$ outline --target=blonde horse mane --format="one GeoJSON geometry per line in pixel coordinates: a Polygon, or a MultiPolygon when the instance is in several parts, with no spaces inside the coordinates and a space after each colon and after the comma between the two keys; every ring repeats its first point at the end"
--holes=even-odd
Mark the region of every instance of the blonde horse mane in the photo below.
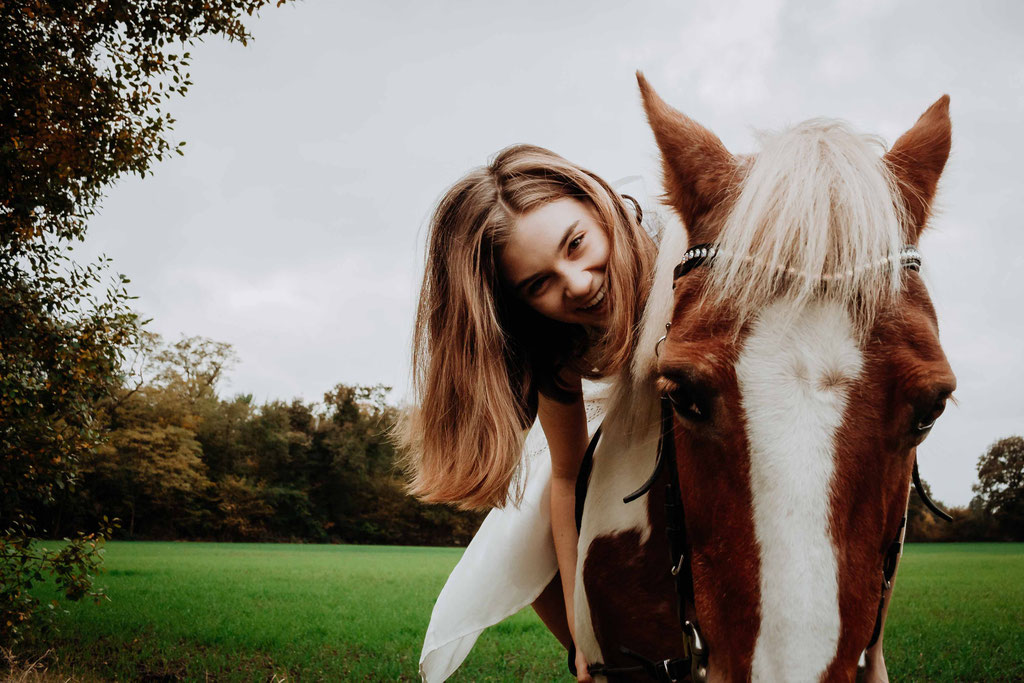
{"type": "Polygon", "coordinates": [[[780,297],[792,299],[792,310],[799,311],[808,301],[824,296],[849,306],[857,331],[867,332],[878,310],[887,304],[900,289],[902,272],[898,255],[903,245],[904,212],[895,178],[881,157],[886,147],[877,137],[858,134],[842,121],[814,118],[780,133],[762,135],[762,150],[746,162],[732,208],[716,240],[721,254],[711,266],[707,289],[710,303],[727,306],[737,317],[737,328],[780,297]]]}

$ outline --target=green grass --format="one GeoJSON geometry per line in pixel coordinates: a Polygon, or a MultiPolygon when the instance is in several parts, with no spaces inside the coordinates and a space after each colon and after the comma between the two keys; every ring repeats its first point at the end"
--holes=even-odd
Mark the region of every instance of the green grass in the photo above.
{"type": "Polygon", "coordinates": [[[1024,544],[910,544],[904,554],[895,586],[895,595],[886,626],[885,649],[887,666],[894,680],[1024,680],[1024,544]]]}
{"type": "MultiPolygon", "coordinates": [[[[71,604],[55,646],[60,660],[56,668],[67,673],[93,672],[120,680],[152,677],[203,679],[207,671],[218,680],[254,680],[285,676],[291,680],[416,679],[419,651],[434,599],[463,551],[455,549],[313,545],[175,543],[109,543],[105,561],[108,571],[98,578],[113,600],[103,604],[71,604]]],[[[464,680],[552,679],[560,675],[564,657],[558,644],[529,609],[484,633],[460,674],[464,680]]]]}
{"type": "MultiPolygon", "coordinates": [[[[460,555],[460,549],[300,545],[110,542],[105,563],[108,570],[98,578],[113,600],[101,605],[73,604],[62,620],[60,636],[51,643],[58,659],[50,668],[69,674],[124,680],[214,679],[219,680],[316,680],[415,679],[419,650],[434,599],[460,555]]],[[[909,545],[902,564],[886,634],[886,656],[892,680],[1018,680],[1024,677],[1024,544],[909,545]]],[[[563,650],[529,609],[486,631],[454,680],[566,680],[563,650]]]]}

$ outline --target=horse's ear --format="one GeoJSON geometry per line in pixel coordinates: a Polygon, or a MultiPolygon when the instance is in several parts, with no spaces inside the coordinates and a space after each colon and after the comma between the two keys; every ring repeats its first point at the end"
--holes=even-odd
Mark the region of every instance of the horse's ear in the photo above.
{"type": "Polygon", "coordinates": [[[648,120],[661,152],[667,199],[679,213],[687,228],[691,242],[713,241],[714,235],[706,233],[699,219],[723,199],[735,180],[737,163],[716,135],[669,105],[654,91],[641,72],[637,71],[637,78],[648,120]]]}
{"type": "Polygon", "coordinates": [[[910,222],[908,238],[911,243],[916,242],[928,219],[939,179],[949,155],[951,144],[951,123],[949,115],[949,95],[943,95],[920,117],[913,127],[901,136],[884,156],[885,161],[897,179],[910,222]]]}

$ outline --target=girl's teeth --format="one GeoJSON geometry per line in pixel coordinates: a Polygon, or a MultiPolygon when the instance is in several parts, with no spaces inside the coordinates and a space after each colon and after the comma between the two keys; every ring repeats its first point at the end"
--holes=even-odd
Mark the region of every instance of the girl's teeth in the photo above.
{"type": "Polygon", "coordinates": [[[601,289],[592,301],[592,302],[582,308],[582,310],[588,310],[592,309],[602,302],[605,297],[605,290],[603,284],[601,289]]]}

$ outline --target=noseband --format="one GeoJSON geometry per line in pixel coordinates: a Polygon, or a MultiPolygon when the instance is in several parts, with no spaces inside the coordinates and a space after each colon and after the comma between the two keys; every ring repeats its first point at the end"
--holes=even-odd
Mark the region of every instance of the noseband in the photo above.
{"type": "MultiPolygon", "coordinates": [[[[688,673],[694,683],[705,683],[708,671],[708,647],[699,628],[696,611],[690,551],[675,457],[673,404],[669,395],[660,398],[661,426],[656,463],[652,474],[641,487],[623,498],[623,502],[628,504],[649,491],[668,466],[669,472],[665,495],[666,529],[670,550],[670,572],[674,579],[678,603],[678,612],[686,650],[685,657],[660,660],[651,660],[625,647],[620,647],[621,653],[637,661],[638,665],[626,667],[610,667],[597,663],[588,668],[592,675],[612,675],[647,672],[654,680],[670,683],[683,680],[688,673]]],[[[904,514],[896,534],[882,558],[882,589],[874,627],[867,649],[876,643],[881,631],[883,609],[902,547],[902,535],[908,518],[904,514]]],[[[673,289],[679,279],[701,265],[709,265],[719,256],[728,257],[729,253],[714,244],[699,244],[687,250],[673,272],[673,289]]],[[[922,255],[914,245],[906,245],[896,254],[866,267],[881,267],[895,261],[904,269],[920,271],[922,255]]],[[[953,519],[932,501],[922,486],[915,456],[912,480],[920,498],[931,511],[947,522],[953,519]]],[[[852,270],[815,277],[825,283],[853,277],[856,271],[852,270]]],[[[777,266],[779,273],[800,277],[809,277],[788,267],[777,266]]],[[[588,448],[588,454],[592,455],[600,435],[599,427],[588,448]]],[[[666,333],[654,347],[657,356],[672,324],[666,323],[666,333]]],[[[580,516],[582,501],[577,500],[577,520],[580,516]]]]}

